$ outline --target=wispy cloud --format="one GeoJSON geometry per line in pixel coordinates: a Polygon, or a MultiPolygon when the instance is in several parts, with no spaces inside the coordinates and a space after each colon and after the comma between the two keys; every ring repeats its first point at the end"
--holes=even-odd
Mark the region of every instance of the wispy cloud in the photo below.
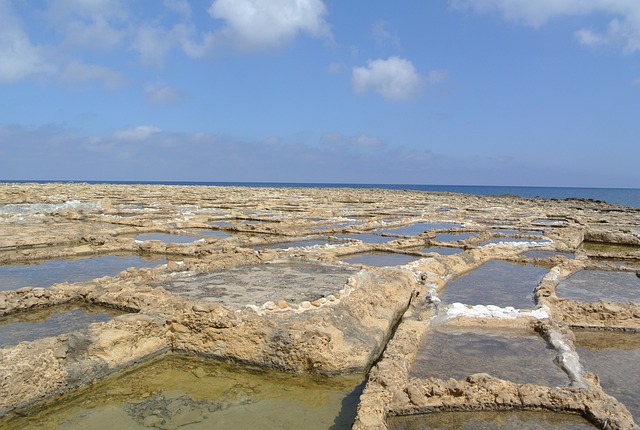
{"type": "Polygon", "coordinates": [[[150,104],[158,106],[163,105],[171,104],[181,99],[182,98],[182,94],[172,87],[168,85],[161,83],[150,84],[145,85],[144,89],[147,100],[150,104]]]}
{"type": "Polygon", "coordinates": [[[0,25],[0,83],[10,83],[18,81],[28,77],[49,74],[55,72],[55,67],[46,59],[44,47],[34,45],[30,40],[28,35],[24,30],[21,21],[13,9],[10,0],[0,0],[0,16],[2,16],[2,25],[0,25]]]}
{"type": "Polygon", "coordinates": [[[554,18],[565,16],[582,16],[597,14],[609,18],[609,22],[606,28],[598,30],[591,28],[579,28],[574,31],[574,35],[579,43],[586,46],[609,45],[621,48],[624,52],[629,54],[640,51],[640,2],[633,0],[622,0],[618,1],[604,0],[583,1],[579,0],[451,0],[452,7],[462,10],[471,10],[483,13],[494,11],[500,11],[505,19],[534,27],[541,27],[554,18]]]}
{"type": "Polygon", "coordinates": [[[399,37],[394,33],[390,29],[390,25],[387,21],[379,20],[373,23],[372,32],[374,40],[379,47],[385,47],[389,46],[397,50],[401,49],[402,45],[399,37]]]}
{"type": "Polygon", "coordinates": [[[115,90],[121,88],[128,82],[127,78],[120,72],[104,66],[93,64],[87,64],[76,61],[71,61],[61,73],[60,78],[63,82],[70,83],[77,83],[91,81],[101,81],[108,90],[115,90]]]}

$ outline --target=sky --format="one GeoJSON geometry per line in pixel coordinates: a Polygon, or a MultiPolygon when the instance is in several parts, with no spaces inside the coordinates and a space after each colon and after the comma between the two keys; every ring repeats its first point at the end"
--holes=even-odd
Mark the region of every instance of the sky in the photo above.
{"type": "Polygon", "coordinates": [[[0,180],[271,182],[609,187],[640,188],[640,1],[636,0],[350,0],[0,0],[0,180]]]}

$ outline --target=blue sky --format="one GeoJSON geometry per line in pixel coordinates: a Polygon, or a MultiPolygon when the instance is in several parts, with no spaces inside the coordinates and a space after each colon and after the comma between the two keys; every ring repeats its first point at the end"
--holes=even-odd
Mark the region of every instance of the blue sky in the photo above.
{"type": "Polygon", "coordinates": [[[640,6],[639,0],[455,0],[448,1],[232,0],[50,0],[0,0],[0,179],[372,183],[614,187],[640,188],[640,6]]]}

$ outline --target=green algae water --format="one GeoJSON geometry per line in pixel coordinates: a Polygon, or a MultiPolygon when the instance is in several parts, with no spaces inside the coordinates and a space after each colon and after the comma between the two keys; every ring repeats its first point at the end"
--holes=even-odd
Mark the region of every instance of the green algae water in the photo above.
{"type": "Polygon", "coordinates": [[[544,430],[550,429],[561,430],[587,430],[596,428],[583,418],[573,414],[543,411],[467,411],[465,412],[442,412],[429,414],[406,416],[390,417],[387,424],[390,430],[468,430],[499,429],[544,430]]]}
{"type": "Polygon", "coordinates": [[[168,430],[231,429],[350,429],[354,419],[364,375],[351,375],[332,377],[292,374],[265,370],[253,367],[228,364],[187,355],[165,355],[89,387],[82,388],[17,413],[11,413],[0,420],[0,429],[40,429],[81,430],[118,429],[142,430],[151,428],[168,430]]]}

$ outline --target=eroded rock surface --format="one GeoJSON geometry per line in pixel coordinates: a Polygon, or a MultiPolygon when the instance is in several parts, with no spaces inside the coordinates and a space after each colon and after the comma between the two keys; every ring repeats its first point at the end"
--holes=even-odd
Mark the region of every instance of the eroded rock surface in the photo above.
{"type": "Polygon", "coordinates": [[[482,196],[379,189],[266,188],[142,185],[35,184],[0,184],[0,264],[13,265],[83,256],[130,255],[166,258],[167,263],[151,268],[130,268],[115,276],[98,277],[89,281],[0,291],[0,316],[77,301],[94,303],[128,312],[107,322],[96,323],[85,329],[0,349],[0,411],[5,412],[101,378],[166,351],[187,351],[201,355],[290,371],[331,374],[366,371],[375,363],[361,398],[355,429],[386,429],[386,416],[451,410],[524,409],[568,410],[582,415],[599,428],[637,428],[625,406],[600,387],[597,376],[583,369],[574,348],[572,328],[640,330],[640,304],[634,301],[578,301],[566,299],[555,290],[558,284],[583,268],[634,273],[639,270],[640,210],[595,201],[526,199],[510,196],[482,196]],[[521,328],[538,331],[556,354],[569,383],[559,387],[515,383],[482,373],[459,379],[417,378],[408,376],[423,337],[432,327],[439,325],[521,328]],[[536,265],[549,270],[539,283],[529,307],[521,309],[489,303],[447,303],[439,297],[449,282],[493,260],[536,265]],[[374,251],[407,254],[417,259],[403,266],[377,268],[343,262],[351,255],[374,251]],[[181,242],[135,239],[147,234],[178,235],[192,239],[181,242]],[[440,247],[463,252],[444,255],[429,250],[440,247]],[[525,251],[553,251],[526,258],[525,251]]]}

